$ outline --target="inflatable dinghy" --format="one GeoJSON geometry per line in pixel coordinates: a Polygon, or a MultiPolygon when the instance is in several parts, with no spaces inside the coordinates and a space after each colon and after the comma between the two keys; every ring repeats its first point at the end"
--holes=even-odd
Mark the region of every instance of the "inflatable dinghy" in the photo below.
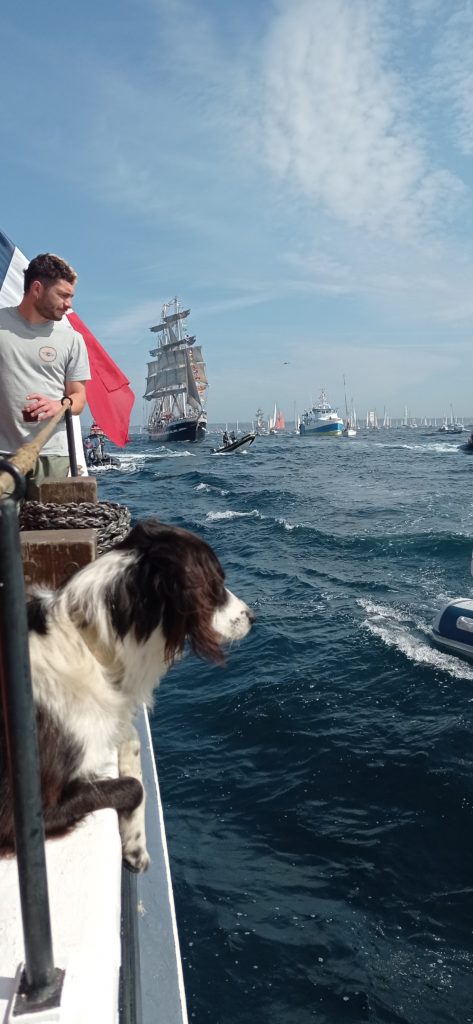
{"type": "Polygon", "coordinates": [[[432,627],[431,634],[434,643],[445,651],[473,660],[473,600],[465,598],[458,598],[448,603],[438,615],[432,627]]]}
{"type": "Polygon", "coordinates": [[[212,449],[212,454],[229,454],[243,447],[247,447],[253,443],[257,433],[249,433],[217,449],[212,449]]]}

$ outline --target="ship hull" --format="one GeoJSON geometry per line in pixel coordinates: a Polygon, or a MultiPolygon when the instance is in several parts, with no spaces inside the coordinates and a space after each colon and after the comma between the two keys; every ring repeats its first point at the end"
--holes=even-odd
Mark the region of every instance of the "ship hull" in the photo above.
{"type": "Polygon", "coordinates": [[[322,437],[341,436],[344,428],[343,421],[334,421],[327,423],[322,423],[310,425],[300,424],[300,436],[313,436],[322,437]]]}
{"type": "Polygon", "coordinates": [[[206,433],[207,424],[205,419],[192,420],[182,419],[172,421],[160,428],[152,427],[148,427],[148,437],[150,441],[161,443],[173,443],[178,442],[193,443],[202,441],[205,437],[206,433]]]}

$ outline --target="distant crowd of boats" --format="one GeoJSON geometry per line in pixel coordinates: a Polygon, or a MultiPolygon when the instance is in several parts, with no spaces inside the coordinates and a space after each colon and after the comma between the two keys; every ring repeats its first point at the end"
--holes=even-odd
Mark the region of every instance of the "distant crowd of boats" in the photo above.
{"type": "MultiPolygon", "coordinates": [[[[161,443],[180,441],[187,443],[203,440],[207,432],[206,398],[208,385],[207,373],[201,346],[196,344],[196,338],[188,332],[187,325],[190,309],[182,309],[176,296],[172,301],[163,304],[160,322],[149,329],[157,337],[157,344],[150,352],[151,359],[148,363],[144,399],[152,404],[146,427],[149,439],[161,443]]],[[[405,407],[403,419],[393,420],[385,410],[382,419],[373,408],[367,411],[366,419],[357,417],[353,401],[348,402],[345,377],[343,377],[345,412],[341,417],[337,408],[331,405],[323,388],[317,401],[299,416],[294,406],[293,426],[286,426],[285,414],[275,401],[272,414],[266,415],[258,408],[251,426],[251,434],[258,435],[293,433],[303,436],[336,437],[355,437],[360,429],[376,430],[394,428],[428,428],[431,433],[460,434],[466,429],[462,421],[456,419],[451,406],[451,415],[440,420],[423,418],[418,423],[405,407]]]]}

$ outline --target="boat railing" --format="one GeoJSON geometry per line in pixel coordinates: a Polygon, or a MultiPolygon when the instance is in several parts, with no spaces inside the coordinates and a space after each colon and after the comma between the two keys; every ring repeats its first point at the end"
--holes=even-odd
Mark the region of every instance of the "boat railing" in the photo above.
{"type": "Polygon", "coordinates": [[[1,738],[0,757],[3,769],[8,773],[11,785],[25,962],[13,1010],[13,1016],[49,1010],[59,1006],[65,972],[54,965],[50,910],[47,878],[38,745],[28,646],[28,629],[18,513],[18,505],[26,491],[25,475],[33,469],[42,447],[50,437],[61,420],[65,417],[71,473],[74,477],[78,475],[71,410],[64,405],[71,399],[64,395],[61,410],[45,424],[33,441],[27,442],[11,456],[0,461],[0,706],[3,716],[3,734],[1,738]]]}

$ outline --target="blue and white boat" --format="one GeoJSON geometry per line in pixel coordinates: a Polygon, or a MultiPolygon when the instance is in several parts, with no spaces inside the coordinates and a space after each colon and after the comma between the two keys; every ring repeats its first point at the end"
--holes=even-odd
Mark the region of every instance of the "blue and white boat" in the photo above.
{"type": "Polygon", "coordinates": [[[437,616],[431,631],[432,639],[436,645],[452,654],[473,660],[473,600],[466,598],[458,598],[448,603],[437,616]]]}
{"type": "Polygon", "coordinates": [[[303,413],[300,424],[300,436],[310,436],[314,435],[322,437],[337,436],[341,436],[344,428],[344,422],[337,411],[328,403],[324,389],[322,389],[319,398],[318,403],[309,410],[303,413]]]}

